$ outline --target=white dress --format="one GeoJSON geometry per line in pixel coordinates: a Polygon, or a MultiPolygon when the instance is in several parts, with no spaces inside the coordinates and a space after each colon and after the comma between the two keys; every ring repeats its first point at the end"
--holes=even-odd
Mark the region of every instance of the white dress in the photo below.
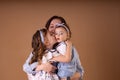
{"type": "MultiPolygon", "coordinates": [[[[59,54],[63,55],[64,55],[64,54],[66,50],[66,44],[64,42],[60,42],[62,43],[58,44],[58,47],[57,45],[56,50],[54,49],[50,50],[46,50],[46,54],[42,57],[42,63],[45,63],[51,61],[50,59],[53,59],[51,58],[61,55],[59,54]]],[[[28,79],[31,80],[60,80],[57,74],[56,73],[54,74],[50,74],[44,71],[40,71],[38,72],[34,75],[30,74],[28,74],[28,79]]]]}
{"type": "MultiPolygon", "coordinates": [[[[59,78],[56,73],[54,73],[50,74],[44,71],[39,71],[35,74],[36,75],[28,74],[28,80],[59,80],[59,78]]],[[[58,52],[54,50],[49,50],[51,51],[45,51],[47,52],[42,58],[42,63],[44,63],[49,62],[52,57],[54,56],[58,56],[59,55],[58,52]]]]}

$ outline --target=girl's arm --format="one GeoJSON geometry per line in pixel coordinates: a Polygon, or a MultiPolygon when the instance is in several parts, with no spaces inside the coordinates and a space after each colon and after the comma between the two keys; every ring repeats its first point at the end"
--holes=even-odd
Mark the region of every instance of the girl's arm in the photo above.
{"type": "Polygon", "coordinates": [[[65,52],[63,56],[60,52],[61,55],[57,56],[51,59],[59,62],[70,62],[71,61],[72,49],[72,43],[71,42],[67,40],[65,43],[66,43],[66,45],[61,47],[63,52],[65,49],[65,52]]]}

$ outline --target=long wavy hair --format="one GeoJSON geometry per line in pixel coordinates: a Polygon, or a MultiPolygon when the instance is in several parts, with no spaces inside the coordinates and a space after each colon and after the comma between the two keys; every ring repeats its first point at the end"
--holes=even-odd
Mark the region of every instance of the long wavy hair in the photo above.
{"type": "Polygon", "coordinates": [[[42,38],[41,35],[43,35],[43,37],[45,37],[47,33],[47,30],[43,28],[43,29],[41,29],[36,31],[33,36],[32,38],[32,48],[33,48],[32,54],[33,54],[33,57],[31,58],[30,64],[34,63],[34,62],[41,61],[43,55],[45,54],[46,47],[45,47],[44,42],[42,41],[42,38]],[[42,33],[42,34],[41,34],[42,33]]]}

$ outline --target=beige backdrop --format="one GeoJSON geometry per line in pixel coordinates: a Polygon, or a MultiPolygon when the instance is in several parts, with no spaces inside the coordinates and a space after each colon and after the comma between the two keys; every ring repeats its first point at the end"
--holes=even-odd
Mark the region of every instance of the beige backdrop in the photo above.
{"type": "Polygon", "coordinates": [[[80,1],[74,0],[72,1],[56,0],[35,1],[24,0],[20,1],[1,1],[0,4],[0,80],[27,80],[27,75],[23,72],[22,67],[31,50],[32,50],[31,45],[31,39],[34,32],[38,29],[42,28],[50,17],[54,15],[59,15],[64,17],[67,21],[72,31],[72,41],[74,45],[77,49],[79,53],[81,61],[85,71],[84,78],[84,80],[120,80],[119,76],[120,70],[119,72],[120,64],[119,60],[120,54],[120,2],[113,1],[107,2],[109,1],[99,1],[95,2],[91,1],[80,1]]]}

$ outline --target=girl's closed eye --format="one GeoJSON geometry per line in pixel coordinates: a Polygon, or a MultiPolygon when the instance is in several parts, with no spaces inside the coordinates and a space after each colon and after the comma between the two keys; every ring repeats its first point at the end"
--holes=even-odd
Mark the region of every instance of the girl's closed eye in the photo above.
{"type": "Polygon", "coordinates": [[[63,35],[64,33],[65,32],[60,32],[59,35],[63,35]]]}

